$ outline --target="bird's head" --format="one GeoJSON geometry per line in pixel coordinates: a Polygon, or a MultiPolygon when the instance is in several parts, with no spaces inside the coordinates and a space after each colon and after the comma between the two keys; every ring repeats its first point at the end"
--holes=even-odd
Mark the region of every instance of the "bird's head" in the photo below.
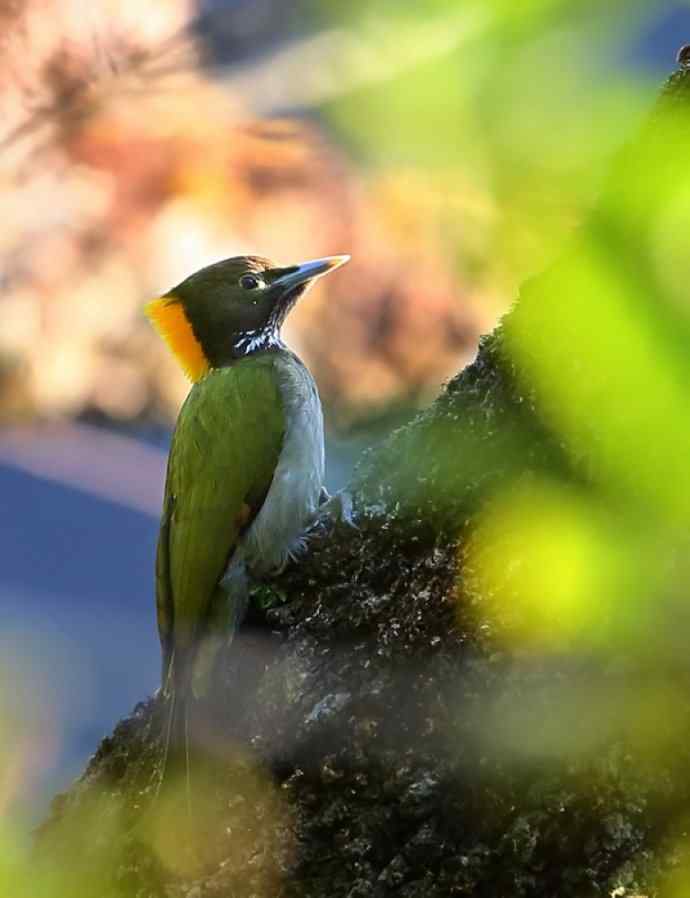
{"type": "Polygon", "coordinates": [[[280,328],[286,316],[297,300],[315,280],[348,261],[350,256],[339,255],[283,267],[276,266],[267,259],[254,256],[233,257],[211,265],[191,275],[163,296],[147,304],[145,311],[192,381],[200,379],[209,369],[226,365],[249,354],[270,349],[280,345],[280,328]]]}

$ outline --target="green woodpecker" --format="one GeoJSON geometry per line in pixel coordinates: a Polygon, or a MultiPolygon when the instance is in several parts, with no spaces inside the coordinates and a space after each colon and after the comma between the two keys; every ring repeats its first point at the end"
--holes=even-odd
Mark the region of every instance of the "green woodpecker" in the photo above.
{"type": "Polygon", "coordinates": [[[206,695],[223,649],[228,646],[247,608],[246,573],[264,576],[280,571],[302,545],[304,532],[317,513],[323,488],[324,462],[322,410],[315,382],[305,365],[281,340],[281,325],[299,297],[318,278],[347,262],[349,256],[335,256],[279,268],[263,257],[247,256],[227,259],[196,272],[164,296],[148,304],[145,311],[193,383],[178,417],[170,449],[156,565],[157,611],[162,653],[162,690],[172,701],[171,728],[182,729],[186,741],[188,701],[206,695]]]}

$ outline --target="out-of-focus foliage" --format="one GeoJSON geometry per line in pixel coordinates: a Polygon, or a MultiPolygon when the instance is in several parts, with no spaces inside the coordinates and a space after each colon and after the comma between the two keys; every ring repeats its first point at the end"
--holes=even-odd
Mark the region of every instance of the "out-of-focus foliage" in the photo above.
{"type": "Polygon", "coordinates": [[[483,291],[513,296],[521,280],[541,269],[590,204],[611,153],[638,118],[643,95],[630,71],[625,78],[615,67],[615,55],[645,13],[653,13],[658,4],[627,2],[602,5],[543,2],[524,4],[440,1],[419,5],[385,3],[354,5],[334,2],[327,5],[357,28],[362,41],[382,45],[380,81],[333,100],[328,107],[333,122],[379,167],[406,165],[420,168],[443,187],[445,220],[440,221],[447,251],[455,257],[461,270],[469,265],[483,291]],[[425,41],[436,42],[436,53],[396,75],[400,60],[419,52],[425,41]],[[452,202],[465,207],[460,214],[450,215],[452,202]]]}
{"type": "MultiPolygon", "coordinates": [[[[546,668],[553,658],[569,658],[573,675],[548,686],[552,698],[544,702],[541,684],[520,704],[488,706],[476,729],[513,758],[596,756],[603,746],[619,740],[631,754],[630,781],[662,765],[673,770],[666,789],[680,788],[686,780],[688,689],[687,642],[690,637],[688,527],[690,508],[690,437],[687,386],[690,381],[687,264],[690,176],[686,151],[690,138],[690,83],[687,72],[676,73],[650,120],[618,159],[590,222],[547,271],[527,284],[503,327],[504,351],[523,395],[568,458],[567,470],[524,473],[485,501],[464,551],[465,595],[475,596],[475,609],[504,651],[546,668]]],[[[686,894],[690,880],[682,864],[667,894],[686,894]]],[[[681,807],[668,820],[669,831],[684,832],[687,807],[681,807]]],[[[676,846],[680,856],[688,849],[684,837],[676,846]]]]}
{"type": "Polygon", "coordinates": [[[564,486],[529,481],[516,492],[510,492],[485,508],[475,536],[474,560],[481,573],[481,587],[485,601],[490,602],[502,632],[541,651],[598,647],[606,651],[614,639],[636,637],[647,644],[651,613],[643,605],[663,578],[664,545],[648,545],[646,537],[623,515],[619,515],[564,486]],[[637,562],[631,566],[631,553],[637,562]]]}

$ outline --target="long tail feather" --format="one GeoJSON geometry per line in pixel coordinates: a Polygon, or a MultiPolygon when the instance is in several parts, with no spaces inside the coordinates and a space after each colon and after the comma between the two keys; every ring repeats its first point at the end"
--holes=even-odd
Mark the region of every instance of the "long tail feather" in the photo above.
{"type": "Polygon", "coordinates": [[[189,702],[188,687],[181,674],[182,663],[176,662],[174,652],[170,662],[162,694],[168,698],[168,714],[163,736],[162,754],[154,800],[158,798],[165,782],[179,781],[182,770],[184,775],[187,810],[191,815],[191,775],[189,729],[189,702]]]}

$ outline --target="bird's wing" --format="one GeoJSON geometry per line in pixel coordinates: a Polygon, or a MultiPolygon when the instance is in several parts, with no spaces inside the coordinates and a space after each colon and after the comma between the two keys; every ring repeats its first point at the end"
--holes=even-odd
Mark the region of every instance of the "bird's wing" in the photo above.
{"type": "Polygon", "coordinates": [[[166,482],[166,490],[161,519],[156,558],[156,601],[157,621],[161,645],[162,657],[162,671],[161,680],[163,687],[167,687],[167,679],[173,646],[173,604],[169,573],[169,534],[173,503],[172,497],[166,482]]]}
{"type": "Polygon", "coordinates": [[[170,452],[157,572],[159,616],[163,646],[171,641],[176,651],[192,645],[209,612],[212,597],[241,533],[260,508],[268,490],[280,454],[284,431],[284,413],[271,355],[247,358],[230,367],[214,370],[192,388],[179,416],[170,452]],[[170,509],[166,522],[165,509],[170,509]]]}

